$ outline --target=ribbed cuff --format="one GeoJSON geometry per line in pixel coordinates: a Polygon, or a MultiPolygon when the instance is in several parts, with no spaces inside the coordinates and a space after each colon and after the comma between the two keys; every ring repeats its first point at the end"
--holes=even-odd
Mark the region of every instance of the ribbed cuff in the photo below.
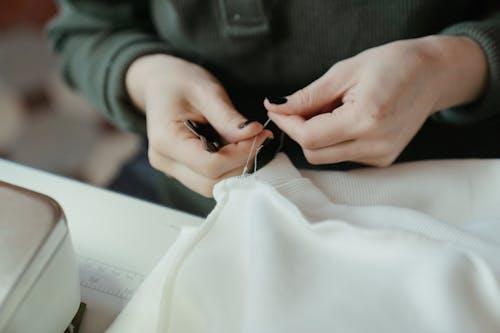
{"type": "Polygon", "coordinates": [[[470,37],[478,43],[485,53],[488,63],[488,84],[482,96],[476,101],[470,104],[443,110],[433,115],[434,119],[445,122],[457,124],[464,124],[477,122],[488,119],[496,118],[500,118],[500,14],[494,18],[479,22],[464,22],[449,27],[442,31],[442,34],[456,36],[463,36],[470,37]]]}

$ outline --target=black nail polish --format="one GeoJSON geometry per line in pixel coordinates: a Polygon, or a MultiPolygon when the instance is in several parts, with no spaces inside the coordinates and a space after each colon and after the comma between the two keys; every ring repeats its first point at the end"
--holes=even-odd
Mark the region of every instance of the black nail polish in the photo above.
{"type": "Polygon", "coordinates": [[[216,150],[217,148],[217,151],[221,149],[222,148],[222,144],[218,141],[212,141],[213,148],[214,146],[216,150]]]}
{"type": "Polygon", "coordinates": [[[239,129],[243,129],[249,125],[252,121],[248,120],[246,121],[243,123],[242,122],[239,126],[238,125],[239,129]]]}
{"type": "Polygon", "coordinates": [[[276,96],[269,96],[271,97],[266,97],[268,101],[272,104],[281,105],[281,104],[285,104],[287,102],[287,98],[286,97],[276,96]]]}
{"type": "Polygon", "coordinates": [[[204,141],[204,149],[209,152],[212,153],[217,153],[220,149],[220,144],[217,142],[216,141],[212,142],[204,141]]]}

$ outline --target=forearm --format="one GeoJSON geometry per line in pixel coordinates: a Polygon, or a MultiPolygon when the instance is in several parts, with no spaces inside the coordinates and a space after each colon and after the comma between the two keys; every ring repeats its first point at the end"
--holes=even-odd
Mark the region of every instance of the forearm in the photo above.
{"type": "Polygon", "coordinates": [[[171,52],[168,43],[161,41],[147,25],[143,25],[143,21],[131,13],[137,13],[136,2],[128,2],[123,4],[128,10],[116,11],[113,3],[78,0],[59,0],[60,13],[50,24],[48,28],[48,37],[52,44],[54,49],[61,57],[62,69],[66,80],[70,85],[81,93],[106,117],[116,125],[124,129],[145,133],[144,118],[133,106],[126,93],[124,84],[125,72],[130,63],[135,59],[146,54],[171,52]]]}
{"type": "MultiPolygon", "coordinates": [[[[164,54],[150,54],[138,58],[127,68],[125,79],[125,84],[128,95],[134,104],[140,111],[145,112],[146,108],[146,93],[155,87],[163,84],[157,81],[168,79],[167,77],[160,75],[156,75],[163,70],[161,69],[169,68],[174,69],[179,62],[183,62],[184,61],[176,57],[164,54]]],[[[170,73],[170,77],[174,73],[170,73]]]]}
{"type": "Polygon", "coordinates": [[[452,107],[471,103],[478,99],[482,94],[486,87],[488,79],[488,65],[486,57],[479,44],[470,38],[459,36],[453,36],[433,35],[418,40],[422,56],[430,65],[433,71],[433,76],[430,83],[433,91],[435,103],[432,112],[438,111],[452,107]]]}

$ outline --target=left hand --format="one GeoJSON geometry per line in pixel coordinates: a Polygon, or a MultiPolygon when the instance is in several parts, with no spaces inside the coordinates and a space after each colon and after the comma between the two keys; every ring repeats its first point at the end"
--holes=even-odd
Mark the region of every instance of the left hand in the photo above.
{"type": "Polygon", "coordinates": [[[313,164],[323,164],[350,161],[381,167],[392,164],[421,127],[430,114],[441,109],[473,101],[480,95],[486,84],[488,67],[485,56],[478,44],[468,37],[430,36],[422,38],[395,42],[367,50],[356,56],[337,63],[321,77],[306,87],[287,97],[286,103],[277,105],[266,99],[264,103],[270,118],[293,139],[300,144],[308,161],[313,164]]]}

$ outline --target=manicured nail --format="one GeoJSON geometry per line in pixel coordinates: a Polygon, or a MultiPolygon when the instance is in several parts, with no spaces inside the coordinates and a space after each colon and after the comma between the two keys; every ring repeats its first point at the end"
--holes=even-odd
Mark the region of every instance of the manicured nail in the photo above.
{"type": "Polygon", "coordinates": [[[215,153],[219,151],[221,147],[219,143],[217,141],[209,142],[205,140],[203,143],[204,147],[205,150],[211,153],[215,153]]]}
{"type": "Polygon", "coordinates": [[[222,144],[218,141],[212,141],[213,148],[214,146],[217,150],[217,151],[221,149],[222,148],[222,144]]]}
{"type": "Polygon", "coordinates": [[[268,145],[274,138],[270,137],[267,137],[263,142],[261,145],[261,147],[264,147],[268,145]]]}
{"type": "Polygon", "coordinates": [[[244,121],[246,122],[241,123],[238,127],[239,129],[243,129],[249,125],[252,121],[248,120],[244,121]]]}
{"type": "Polygon", "coordinates": [[[287,98],[286,97],[276,96],[271,96],[266,99],[272,104],[278,105],[285,104],[287,102],[287,98]]]}

